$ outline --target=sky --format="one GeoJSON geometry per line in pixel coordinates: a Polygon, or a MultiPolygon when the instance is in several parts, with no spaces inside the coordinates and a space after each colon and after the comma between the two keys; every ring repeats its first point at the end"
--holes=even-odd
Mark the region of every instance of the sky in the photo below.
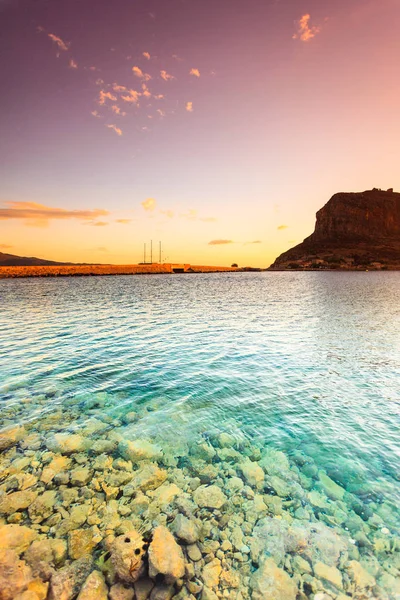
{"type": "Polygon", "coordinates": [[[0,140],[0,252],[64,261],[130,264],[143,260],[143,245],[162,241],[162,261],[212,265],[269,266],[277,255],[298,243],[313,231],[316,211],[336,192],[378,188],[400,190],[400,35],[400,1],[391,0],[112,0],[0,0],[0,79],[1,83],[0,140]]]}

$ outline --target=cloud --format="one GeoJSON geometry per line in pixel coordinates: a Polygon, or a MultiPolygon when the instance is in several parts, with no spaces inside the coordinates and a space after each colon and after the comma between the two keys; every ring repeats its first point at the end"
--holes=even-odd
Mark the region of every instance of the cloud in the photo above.
{"type": "Polygon", "coordinates": [[[69,44],[65,43],[61,38],[53,34],[49,33],[48,36],[58,47],[60,50],[64,51],[68,51],[69,47],[69,44]]]}
{"type": "Polygon", "coordinates": [[[173,75],[169,74],[164,70],[163,69],[160,73],[161,78],[166,81],[170,81],[172,80],[176,78],[173,75]]]}
{"type": "Polygon", "coordinates": [[[106,127],[112,129],[118,136],[122,136],[122,130],[119,128],[114,124],[107,124],[106,127]]]}
{"type": "Polygon", "coordinates": [[[185,107],[187,112],[193,112],[193,102],[189,101],[190,102],[187,102],[185,107]]]}
{"type": "Polygon", "coordinates": [[[130,89],[129,91],[129,95],[125,95],[121,96],[121,99],[124,101],[129,103],[133,103],[137,104],[140,96],[141,94],[138,92],[134,90],[130,89]]]}
{"type": "Polygon", "coordinates": [[[203,218],[198,219],[203,222],[216,222],[217,220],[216,218],[212,217],[207,217],[203,218]]]}
{"type": "Polygon", "coordinates": [[[97,118],[101,118],[101,116],[98,112],[97,110],[93,110],[95,111],[91,111],[91,115],[97,118]]]}
{"type": "Polygon", "coordinates": [[[121,110],[117,105],[113,105],[112,104],[111,109],[115,114],[122,116],[126,116],[126,112],[121,111],[121,110]]]}
{"type": "Polygon", "coordinates": [[[195,68],[193,68],[189,71],[189,75],[191,75],[199,78],[200,77],[200,73],[199,69],[195,68]]]}
{"type": "Polygon", "coordinates": [[[12,245],[4,244],[0,244],[0,248],[5,249],[9,249],[14,247],[12,245]]]}
{"type": "Polygon", "coordinates": [[[82,224],[86,225],[100,227],[104,226],[108,226],[109,224],[108,222],[102,221],[88,221],[90,222],[85,222],[82,224]]]}
{"type": "Polygon", "coordinates": [[[160,94],[156,95],[153,97],[158,100],[163,99],[164,99],[164,95],[160,94]]]}
{"type": "Polygon", "coordinates": [[[71,219],[77,219],[84,222],[95,219],[101,216],[105,216],[110,213],[104,209],[82,210],[71,210],[47,206],[39,203],[31,202],[10,201],[4,203],[6,207],[0,208],[0,220],[16,219],[20,219],[24,220],[26,225],[30,225],[34,226],[43,227],[47,226],[50,220],[71,219]]]}
{"type": "Polygon", "coordinates": [[[260,240],[257,240],[253,241],[245,242],[244,245],[251,245],[256,244],[260,244],[263,242],[260,240]]]}
{"type": "Polygon", "coordinates": [[[279,230],[284,230],[288,228],[288,225],[286,225],[282,224],[284,225],[280,225],[276,228],[279,230]]]}
{"type": "Polygon", "coordinates": [[[173,218],[174,216],[174,211],[170,210],[161,210],[160,213],[161,213],[168,217],[169,218],[173,218]]]}
{"type": "Polygon", "coordinates": [[[99,93],[99,97],[98,104],[103,105],[105,104],[106,99],[113,100],[111,101],[116,101],[117,99],[118,98],[109,92],[105,92],[104,90],[101,90],[99,93]]]}
{"type": "Polygon", "coordinates": [[[108,252],[108,249],[105,247],[102,246],[94,248],[94,250],[102,252],[108,252]]]}
{"type": "Polygon", "coordinates": [[[128,89],[124,86],[120,85],[116,83],[115,82],[112,86],[113,90],[116,92],[122,92],[127,90],[128,89]]]}
{"type": "Polygon", "coordinates": [[[235,243],[231,240],[221,239],[217,239],[209,242],[208,245],[224,245],[231,244],[235,243]]]}
{"type": "Polygon", "coordinates": [[[310,21],[311,17],[310,14],[304,14],[297,23],[298,27],[297,32],[293,35],[293,39],[299,39],[300,41],[307,42],[314,38],[321,30],[320,26],[310,26],[310,21]]]}
{"type": "Polygon", "coordinates": [[[120,224],[128,224],[133,220],[131,219],[117,219],[116,222],[120,224]]]}
{"type": "Polygon", "coordinates": [[[142,85],[142,91],[143,89],[142,95],[147,98],[149,98],[151,97],[151,93],[148,88],[146,84],[144,82],[142,85]]]}
{"type": "Polygon", "coordinates": [[[147,74],[149,73],[144,73],[138,66],[134,66],[132,69],[133,72],[138,78],[143,79],[146,81],[148,81],[151,79],[151,75],[147,74]]]}
{"type": "Polygon", "coordinates": [[[141,204],[145,211],[149,211],[150,212],[154,210],[156,206],[156,200],[153,198],[148,198],[141,202],[141,204]]]}
{"type": "Polygon", "coordinates": [[[196,220],[197,218],[197,210],[193,209],[191,209],[187,212],[189,213],[184,213],[180,216],[189,220],[196,220]]]}
{"type": "Polygon", "coordinates": [[[78,67],[77,63],[73,60],[75,59],[70,59],[69,64],[69,68],[73,69],[77,69],[78,67]]]}
{"type": "Polygon", "coordinates": [[[151,56],[149,52],[143,52],[142,54],[144,58],[147,58],[145,59],[150,60],[151,56]]]}

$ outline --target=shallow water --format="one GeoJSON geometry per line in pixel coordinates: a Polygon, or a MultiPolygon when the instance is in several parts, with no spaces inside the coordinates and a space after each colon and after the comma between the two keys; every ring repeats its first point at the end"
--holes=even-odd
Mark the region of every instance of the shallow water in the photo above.
{"type": "MultiPolygon", "coordinates": [[[[182,463],[200,440],[215,441],[221,432],[230,434],[238,449],[250,444],[262,452],[265,447],[282,450],[296,470],[305,457],[375,513],[383,504],[386,517],[380,527],[398,536],[400,496],[399,482],[400,342],[400,273],[306,273],[197,274],[193,275],[0,280],[0,378],[1,428],[24,423],[28,431],[46,432],[46,437],[60,431],[87,433],[87,426],[94,417],[107,422],[108,428],[128,439],[149,439],[182,463]],[[136,418],[124,418],[134,411],[136,418]]],[[[388,597],[396,597],[391,587],[388,597]]]]}

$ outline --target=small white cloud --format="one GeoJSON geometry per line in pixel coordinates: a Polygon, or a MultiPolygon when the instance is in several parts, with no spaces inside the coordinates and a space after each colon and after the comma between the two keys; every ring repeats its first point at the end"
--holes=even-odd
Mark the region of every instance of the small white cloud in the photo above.
{"type": "Polygon", "coordinates": [[[293,35],[293,39],[298,39],[303,42],[307,42],[314,38],[321,30],[321,26],[310,26],[310,21],[311,17],[310,14],[304,14],[297,23],[298,27],[297,32],[293,35]]]}
{"type": "Polygon", "coordinates": [[[58,47],[60,50],[64,51],[68,51],[69,47],[69,44],[65,43],[60,37],[50,33],[49,32],[48,36],[58,47]]]}
{"type": "Polygon", "coordinates": [[[149,52],[143,52],[142,54],[144,58],[147,58],[145,59],[150,60],[151,56],[149,52]]]}
{"type": "Polygon", "coordinates": [[[189,73],[189,74],[198,78],[200,77],[200,73],[199,69],[195,68],[192,68],[189,73]]]}
{"type": "Polygon", "coordinates": [[[160,75],[163,80],[168,82],[174,79],[176,78],[172,75],[168,73],[164,70],[161,70],[160,75]]]}
{"type": "Polygon", "coordinates": [[[187,102],[185,107],[187,112],[193,112],[193,102],[189,101],[190,102],[187,102]]]}
{"type": "Polygon", "coordinates": [[[148,198],[141,202],[141,204],[145,211],[151,212],[155,209],[156,205],[156,200],[153,198],[148,198]]]}
{"type": "Polygon", "coordinates": [[[113,124],[107,124],[106,127],[112,129],[118,136],[122,136],[122,130],[115,125],[113,124]]]}

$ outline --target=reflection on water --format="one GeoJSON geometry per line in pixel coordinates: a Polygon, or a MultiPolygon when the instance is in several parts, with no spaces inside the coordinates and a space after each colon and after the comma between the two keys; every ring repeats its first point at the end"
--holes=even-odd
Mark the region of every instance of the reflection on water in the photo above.
{"type": "MultiPolygon", "coordinates": [[[[107,484],[107,474],[121,471],[118,461],[130,462],[133,476],[143,460],[168,473],[168,478],[195,503],[191,515],[201,527],[217,509],[196,503],[196,489],[215,481],[228,499],[221,512],[233,516],[224,529],[206,530],[199,545],[218,540],[219,547],[241,529],[244,540],[240,548],[224,550],[203,556],[197,579],[217,594],[258,598],[257,585],[262,573],[263,557],[272,556],[276,564],[287,572],[304,597],[339,598],[340,593],[358,598],[396,598],[400,565],[398,528],[399,484],[400,328],[399,273],[331,273],[267,273],[122,277],[0,281],[0,381],[1,427],[9,433],[17,425],[24,427],[12,442],[4,442],[3,465],[5,474],[0,492],[0,508],[7,523],[38,523],[39,534],[68,541],[68,527],[54,517],[63,494],[63,477],[26,488],[42,494],[45,489],[58,492],[49,515],[37,522],[24,507],[11,513],[6,499],[21,488],[20,482],[10,487],[12,462],[24,456],[34,456],[34,464],[23,468],[39,480],[46,463],[58,456],[67,456],[66,472],[85,464],[96,482],[71,487],[80,493],[73,500],[85,504],[95,492],[99,504],[125,506],[112,527],[86,520],[82,529],[96,528],[95,556],[104,550],[106,536],[118,534],[125,515],[135,527],[152,529],[168,512],[154,490],[164,490],[165,481],[149,490],[139,486],[126,503],[122,487],[107,484]],[[219,576],[216,586],[207,586],[202,573],[209,558],[224,563],[241,578],[241,586],[224,585],[219,576]],[[320,548],[309,529],[313,522],[336,534],[337,558],[320,548]],[[94,464],[100,455],[111,458],[104,485],[117,489],[114,498],[105,491],[94,464]],[[287,526],[300,528],[311,553],[289,544],[287,526]],[[138,450],[123,446],[136,440],[157,445],[161,452],[138,457],[138,450]],[[341,585],[320,574],[319,562],[341,572],[341,585]],[[353,560],[360,566],[369,585],[356,585],[353,560]],[[59,435],[69,436],[79,444],[71,453],[59,435]],[[310,572],[303,572],[296,557],[302,555],[310,565],[310,572]],[[153,503],[136,508],[142,495],[153,503]],[[238,478],[245,487],[231,491],[238,478]]],[[[168,504],[171,516],[183,510],[173,497],[168,504]]]]}

